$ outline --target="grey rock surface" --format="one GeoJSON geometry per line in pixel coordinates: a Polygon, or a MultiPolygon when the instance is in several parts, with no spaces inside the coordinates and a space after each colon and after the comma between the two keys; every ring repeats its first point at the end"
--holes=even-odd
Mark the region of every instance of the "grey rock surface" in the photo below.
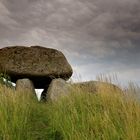
{"type": "Polygon", "coordinates": [[[60,98],[58,97],[66,96],[70,93],[71,87],[71,85],[69,84],[64,80],[60,78],[56,79],[52,80],[52,81],[49,86],[47,92],[47,97],[46,95],[47,99],[47,100],[56,101],[60,98]]]}
{"type": "Polygon", "coordinates": [[[35,94],[35,89],[33,84],[31,80],[27,79],[19,79],[18,81],[17,79],[16,86],[16,91],[28,92],[29,93],[35,94]]]}

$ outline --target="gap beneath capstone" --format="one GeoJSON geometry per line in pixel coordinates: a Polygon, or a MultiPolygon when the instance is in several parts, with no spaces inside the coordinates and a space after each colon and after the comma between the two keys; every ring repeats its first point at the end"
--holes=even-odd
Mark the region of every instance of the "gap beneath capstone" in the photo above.
{"type": "Polygon", "coordinates": [[[40,101],[41,97],[41,95],[44,89],[35,89],[36,95],[38,100],[40,101]]]}

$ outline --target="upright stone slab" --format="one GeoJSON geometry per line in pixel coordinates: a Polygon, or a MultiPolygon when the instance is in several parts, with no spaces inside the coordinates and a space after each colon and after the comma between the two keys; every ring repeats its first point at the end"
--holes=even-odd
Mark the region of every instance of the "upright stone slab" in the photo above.
{"type": "Polygon", "coordinates": [[[35,94],[35,91],[34,86],[31,80],[27,79],[19,79],[18,81],[17,79],[16,86],[16,91],[28,92],[29,93],[35,94]]]}
{"type": "Polygon", "coordinates": [[[13,46],[11,47],[7,47],[0,49],[0,73],[6,72],[11,78],[11,81],[15,83],[18,79],[27,78],[33,81],[35,88],[40,89],[40,88],[44,88],[47,84],[49,85],[52,80],[53,79],[57,78],[61,78],[66,80],[70,78],[72,74],[72,69],[70,65],[65,57],[62,52],[59,51],[54,49],[42,47],[40,46],[33,46],[29,47],[21,46],[13,46]]]}
{"type": "Polygon", "coordinates": [[[47,92],[46,90],[46,94],[47,96],[46,95],[47,100],[56,101],[61,97],[63,96],[67,96],[70,92],[71,86],[64,80],[60,78],[58,79],[56,79],[52,80],[52,81],[49,86],[47,92]]]}

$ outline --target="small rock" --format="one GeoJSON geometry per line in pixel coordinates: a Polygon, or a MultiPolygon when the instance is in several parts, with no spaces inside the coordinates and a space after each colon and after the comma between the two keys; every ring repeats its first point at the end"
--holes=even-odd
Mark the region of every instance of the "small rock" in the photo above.
{"type": "Polygon", "coordinates": [[[47,91],[47,95],[46,93],[47,97],[47,100],[56,101],[57,101],[59,97],[65,96],[69,94],[70,92],[70,88],[71,86],[64,80],[60,78],[52,80],[52,82],[51,82],[47,91]]]}
{"type": "Polygon", "coordinates": [[[35,89],[33,84],[31,80],[27,79],[19,79],[18,81],[17,79],[16,85],[16,89],[17,91],[28,92],[34,94],[35,94],[35,89]]]}

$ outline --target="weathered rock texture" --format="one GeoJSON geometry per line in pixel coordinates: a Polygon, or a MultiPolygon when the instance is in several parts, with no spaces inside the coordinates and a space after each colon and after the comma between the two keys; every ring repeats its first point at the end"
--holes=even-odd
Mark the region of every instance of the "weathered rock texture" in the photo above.
{"type": "Polygon", "coordinates": [[[117,86],[113,84],[105,82],[95,81],[87,81],[89,82],[84,82],[76,83],[72,85],[73,88],[77,88],[82,90],[84,93],[84,91],[90,93],[99,93],[101,89],[101,92],[104,92],[102,91],[107,92],[116,91],[120,93],[123,91],[117,86]]]}
{"type": "Polygon", "coordinates": [[[52,80],[52,81],[49,86],[47,91],[46,92],[46,96],[47,94],[46,98],[47,100],[56,101],[61,97],[63,96],[67,96],[71,91],[71,85],[69,84],[64,80],[60,78],[58,79],[56,79],[52,80]]]}
{"type": "Polygon", "coordinates": [[[34,86],[32,82],[33,81],[31,81],[28,79],[19,79],[18,81],[17,79],[16,86],[16,90],[19,91],[26,92],[30,93],[35,94],[35,91],[34,86]]]}
{"type": "Polygon", "coordinates": [[[11,78],[11,81],[15,83],[18,79],[27,78],[33,81],[35,88],[43,88],[48,84],[50,83],[52,79],[59,78],[65,79],[66,80],[70,78],[72,74],[72,69],[65,57],[60,51],[54,49],[37,46],[26,47],[24,46],[15,46],[11,47],[8,47],[0,49],[0,73],[6,72],[11,78]]]}

